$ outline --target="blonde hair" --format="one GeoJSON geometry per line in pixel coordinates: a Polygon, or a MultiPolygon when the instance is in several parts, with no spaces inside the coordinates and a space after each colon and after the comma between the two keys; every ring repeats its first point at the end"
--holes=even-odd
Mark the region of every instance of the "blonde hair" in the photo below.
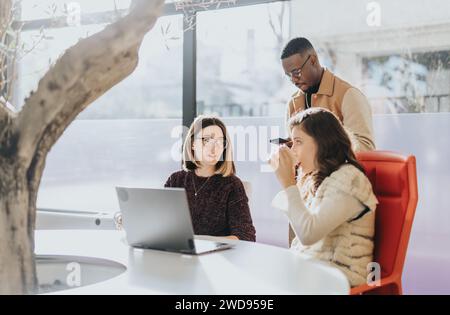
{"type": "Polygon", "coordinates": [[[227,144],[224,149],[221,159],[216,163],[216,174],[220,174],[225,177],[234,175],[236,171],[234,163],[230,138],[225,125],[218,117],[201,115],[194,120],[189,129],[186,136],[183,147],[183,159],[182,157],[183,169],[186,171],[193,171],[201,166],[200,162],[196,161],[194,151],[192,147],[196,136],[201,130],[210,126],[217,126],[221,129],[227,144]]]}

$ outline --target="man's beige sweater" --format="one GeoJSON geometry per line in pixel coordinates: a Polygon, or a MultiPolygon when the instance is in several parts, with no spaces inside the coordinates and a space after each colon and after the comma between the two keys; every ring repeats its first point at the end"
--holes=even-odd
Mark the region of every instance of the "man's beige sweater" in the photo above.
{"type": "Polygon", "coordinates": [[[372,262],[374,245],[373,241],[375,228],[375,210],[378,202],[373,192],[371,184],[367,177],[353,165],[345,165],[324,179],[314,195],[310,195],[303,200],[300,186],[291,186],[277,194],[272,203],[274,207],[283,211],[287,216],[296,236],[291,245],[291,249],[297,253],[325,261],[340,269],[347,277],[352,287],[366,283],[368,263],[372,262]],[[358,217],[364,213],[363,217],[358,217]]]}

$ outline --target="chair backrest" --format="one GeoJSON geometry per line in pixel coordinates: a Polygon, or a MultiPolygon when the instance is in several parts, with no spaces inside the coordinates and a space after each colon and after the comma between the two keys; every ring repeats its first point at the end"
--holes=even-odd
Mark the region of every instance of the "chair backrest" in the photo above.
{"type": "Polygon", "coordinates": [[[384,151],[373,151],[371,152],[362,152],[357,154],[358,161],[364,166],[367,175],[372,184],[374,192],[379,202],[376,212],[376,220],[375,243],[374,261],[379,263],[381,268],[381,276],[386,277],[392,275],[393,273],[401,275],[406,254],[411,229],[418,198],[416,167],[415,156],[409,156],[406,157],[396,153],[384,151]]]}
{"type": "Polygon", "coordinates": [[[250,201],[252,193],[252,187],[251,182],[247,181],[242,181],[242,183],[244,187],[244,189],[249,200],[250,201]]]}

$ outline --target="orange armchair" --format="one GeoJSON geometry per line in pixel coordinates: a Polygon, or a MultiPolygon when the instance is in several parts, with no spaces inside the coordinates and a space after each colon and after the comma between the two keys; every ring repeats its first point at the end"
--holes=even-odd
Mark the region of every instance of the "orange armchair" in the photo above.
{"type": "Polygon", "coordinates": [[[359,152],[356,157],[365,168],[379,202],[376,213],[374,261],[380,264],[381,270],[380,286],[362,285],[351,289],[351,294],[402,294],[402,273],[409,239],[418,198],[416,167],[415,156],[406,157],[396,153],[383,151],[359,152]]]}

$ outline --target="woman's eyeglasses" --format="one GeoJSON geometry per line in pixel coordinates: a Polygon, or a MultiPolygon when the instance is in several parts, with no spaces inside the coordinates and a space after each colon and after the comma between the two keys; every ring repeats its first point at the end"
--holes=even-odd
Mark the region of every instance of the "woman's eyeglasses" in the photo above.
{"type": "Polygon", "coordinates": [[[198,138],[196,139],[201,139],[202,141],[203,146],[210,146],[214,145],[222,148],[226,148],[228,147],[228,143],[226,139],[222,138],[217,138],[217,139],[209,137],[201,137],[203,138],[198,138]]]}

